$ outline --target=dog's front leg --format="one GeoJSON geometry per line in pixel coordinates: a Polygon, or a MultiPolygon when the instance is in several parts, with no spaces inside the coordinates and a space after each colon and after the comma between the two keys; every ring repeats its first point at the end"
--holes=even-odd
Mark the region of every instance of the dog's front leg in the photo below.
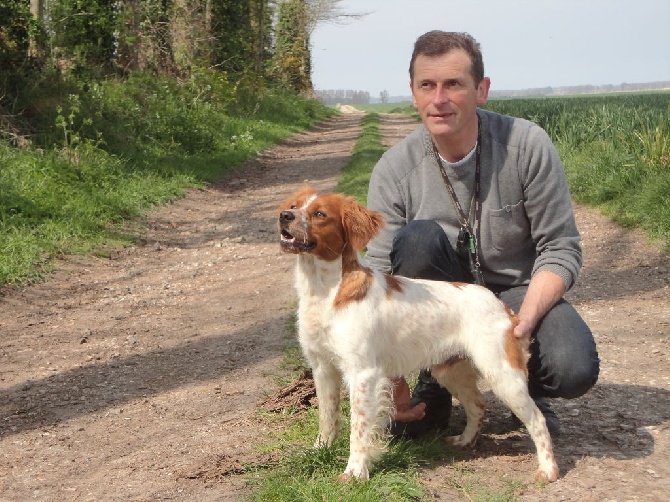
{"type": "Polygon", "coordinates": [[[336,438],[339,431],[340,417],[340,396],[341,382],[342,378],[340,373],[336,367],[327,363],[314,364],[313,371],[313,375],[318,402],[319,414],[319,432],[315,443],[315,447],[325,446],[330,446],[336,438]]]}
{"type": "Polygon", "coordinates": [[[348,379],[349,385],[351,410],[350,451],[348,462],[344,472],[340,477],[341,481],[353,477],[365,480],[369,478],[369,468],[372,461],[382,450],[379,440],[379,434],[384,421],[388,419],[390,408],[390,381],[385,377],[380,369],[374,368],[361,371],[359,370],[348,379]]]}

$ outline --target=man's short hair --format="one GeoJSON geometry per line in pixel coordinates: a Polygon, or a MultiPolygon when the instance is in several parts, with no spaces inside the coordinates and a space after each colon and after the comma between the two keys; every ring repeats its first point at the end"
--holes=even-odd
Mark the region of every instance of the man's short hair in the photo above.
{"type": "Polygon", "coordinates": [[[476,86],[484,79],[484,65],[480,45],[472,36],[467,33],[461,32],[446,32],[438,30],[433,30],[422,35],[416,40],[409,67],[410,80],[413,81],[415,60],[420,55],[431,57],[436,57],[444,55],[454,50],[459,49],[463,50],[469,55],[471,62],[471,72],[476,86]]]}

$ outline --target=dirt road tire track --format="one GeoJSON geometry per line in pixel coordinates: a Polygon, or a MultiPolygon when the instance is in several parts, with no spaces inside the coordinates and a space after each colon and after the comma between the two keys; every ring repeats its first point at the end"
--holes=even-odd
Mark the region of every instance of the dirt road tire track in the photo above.
{"type": "MultiPolygon", "coordinates": [[[[59,264],[59,271],[44,283],[0,296],[0,500],[243,500],[248,491],[239,472],[245,462],[274,461],[258,455],[255,445],[273,431],[254,414],[262,401],[277,388],[274,379],[294,301],[292,259],[278,253],[274,222],[276,206],[307,178],[323,190],[334,187],[359,132],[357,115],[344,115],[284,142],[217,184],[158,210],[149,220],[144,244],[116,252],[111,259],[69,257],[59,264]]],[[[582,278],[569,296],[594,329],[603,363],[600,381],[594,391],[576,401],[555,403],[566,431],[555,443],[562,479],[548,487],[526,486],[521,500],[659,500],[670,491],[669,425],[670,421],[670,374],[668,338],[670,313],[669,257],[636,232],[624,231],[586,207],[576,208],[587,258],[582,278]]],[[[535,460],[526,434],[507,431],[507,412],[493,401],[484,435],[475,451],[465,452],[456,464],[441,466],[425,474],[425,482],[435,496],[462,498],[464,485],[474,479],[488,479],[492,490],[506,489],[509,479],[529,480],[535,460]]],[[[405,118],[384,116],[384,134],[390,144],[416,125],[405,118]]]]}

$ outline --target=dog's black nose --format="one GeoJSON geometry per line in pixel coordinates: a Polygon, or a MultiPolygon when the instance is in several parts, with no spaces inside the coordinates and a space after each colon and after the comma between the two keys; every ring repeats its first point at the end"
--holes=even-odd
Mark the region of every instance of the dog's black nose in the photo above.
{"type": "Polygon", "coordinates": [[[280,214],[279,218],[280,222],[284,222],[283,223],[292,221],[296,218],[295,217],[294,213],[291,211],[282,211],[280,214]]]}

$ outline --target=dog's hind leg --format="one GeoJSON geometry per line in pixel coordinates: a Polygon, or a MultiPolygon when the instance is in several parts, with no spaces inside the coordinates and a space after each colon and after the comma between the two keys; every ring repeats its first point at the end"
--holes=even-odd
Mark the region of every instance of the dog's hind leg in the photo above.
{"type": "Polygon", "coordinates": [[[340,403],[341,375],[339,371],[334,365],[320,363],[313,366],[313,375],[318,402],[319,420],[319,430],[315,445],[317,447],[325,445],[331,445],[337,436],[339,431],[340,417],[340,411],[339,407],[340,403]]]}
{"type": "Polygon", "coordinates": [[[353,477],[360,479],[368,479],[370,463],[383,451],[383,446],[380,440],[380,435],[384,423],[388,418],[390,410],[390,382],[379,368],[371,368],[362,371],[358,370],[348,378],[350,393],[351,417],[350,444],[350,450],[348,462],[344,472],[340,477],[341,481],[353,477]]]}
{"type": "Polygon", "coordinates": [[[547,428],[544,417],[529,394],[526,376],[523,370],[504,365],[499,372],[488,372],[487,381],[498,398],[509,407],[514,414],[524,423],[536,447],[539,467],[535,474],[535,480],[545,482],[552,482],[558,478],[559,470],[554,458],[551,438],[547,428]]]}
{"type": "Polygon", "coordinates": [[[460,435],[447,438],[447,442],[456,446],[463,447],[474,445],[481,430],[486,406],[484,398],[477,386],[478,374],[468,359],[462,359],[455,362],[437,366],[432,368],[431,373],[436,380],[450,391],[452,395],[460,401],[466,413],[467,419],[466,427],[460,435]]]}

